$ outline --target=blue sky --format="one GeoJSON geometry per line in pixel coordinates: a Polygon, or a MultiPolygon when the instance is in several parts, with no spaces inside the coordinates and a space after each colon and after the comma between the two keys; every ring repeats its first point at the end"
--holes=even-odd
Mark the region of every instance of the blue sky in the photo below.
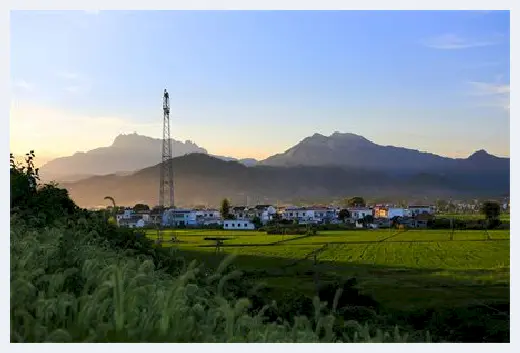
{"type": "Polygon", "coordinates": [[[481,148],[502,156],[509,156],[509,12],[503,11],[110,11],[91,12],[73,11],[57,12],[17,11],[11,13],[11,150],[18,154],[34,148],[45,159],[111,144],[117,134],[134,132],[155,137],[161,137],[162,93],[165,87],[170,92],[173,138],[190,139],[215,154],[261,158],[283,151],[314,132],[328,135],[336,131],[358,133],[379,144],[409,147],[449,156],[466,156],[481,148]]]}

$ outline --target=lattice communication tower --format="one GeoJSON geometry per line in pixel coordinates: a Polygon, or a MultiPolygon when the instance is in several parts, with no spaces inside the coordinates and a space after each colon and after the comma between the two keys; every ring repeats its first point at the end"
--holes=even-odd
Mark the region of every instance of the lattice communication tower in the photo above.
{"type": "Polygon", "coordinates": [[[169,118],[170,109],[169,94],[165,88],[163,98],[163,128],[162,151],[162,158],[160,180],[160,185],[159,206],[166,208],[174,208],[174,192],[173,175],[172,152],[172,142],[170,134],[170,116],[169,118]],[[166,194],[169,194],[169,203],[165,204],[166,194]]]}

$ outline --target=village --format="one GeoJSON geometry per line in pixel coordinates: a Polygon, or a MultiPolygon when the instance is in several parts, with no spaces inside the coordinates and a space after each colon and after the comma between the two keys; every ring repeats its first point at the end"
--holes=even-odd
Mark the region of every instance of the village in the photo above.
{"type": "Polygon", "coordinates": [[[130,207],[118,208],[114,215],[118,226],[132,228],[147,228],[160,226],[168,228],[220,228],[226,230],[253,230],[274,222],[306,225],[337,224],[347,224],[354,228],[368,228],[372,229],[390,227],[397,223],[410,228],[424,228],[433,217],[437,207],[430,205],[410,205],[406,207],[399,207],[387,205],[359,206],[342,208],[331,206],[316,206],[298,207],[294,206],[278,207],[273,205],[239,206],[230,207],[228,216],[223,217],[220,210],[212,208],[178,208],[164,209],[156,208],[150,209],[145,205],[141,205],[147,207],[130,207]]]}

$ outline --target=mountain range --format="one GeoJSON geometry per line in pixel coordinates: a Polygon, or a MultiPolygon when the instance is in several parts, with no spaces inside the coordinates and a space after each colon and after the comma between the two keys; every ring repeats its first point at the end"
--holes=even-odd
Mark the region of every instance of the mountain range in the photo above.
{"type": "MultiPolygon", "coordinates": [[[[454,159],[400,147],[378,145],[356,134],[335,133],[330,136],[316,134],[306,138],[283,153],[272,156],[262,161],[250,160],[237,160],[230,157],[210,156],[206,150],[189,141],[179,144],[175,155],[184,154],[173,159],[176,196],[176,204],[185,206],[203,204],[216,206],[222,198],[229,197],[235,204],[254,203],[266,203],[326,200],[354,195],[400,199],[405,198],[451,198],[493,197],[509,193],[509,158],[500,158],[479,150],[467,158],[454,159]]],[[[114,197],[118,203],[128,205],[142,202],[152,205],[157,204],[160,165],[157,157],[152,157],[153,150],[160,151],[160,140],[134,135],[124,135],[117,138],[112,146],[87,152],[80,157],[76,155],[62,159],[60,164],[49,164],[42,168],[44,172],[74,170],[71,166],[78,166],[83,174],[95,174],[109,171],[110,175],[97,175],[73,182],[62,182],[79,205],[87,208],[103,204],[103,198],[108,195],[114,197]],[[150,166],[133,172],[117,173],[146,163],[150,166]],[[81,159],[89,161],[90,165],[80,165],[81,159]],[[88,167],[96,164],[96,159],[102,165],[95,168],[88,167]],[[151,142],[135,144],[142,140],[151,142]]]]}
{"type": "MultiPolygon", "coordinates": [[[[71,156],[57,158],[46,163],[40,169],[40,175],[43,180],[56,180],[61,182],[66,181],[77,181],[91,176],[113,174],[124,175],[156,164],[161,163],[162,139],[152,138],[134,133],[117,135],[111,146],[98,148],[85,152],[78,152],[71,156]]],[[[192,153],[199,153],[208,154],[207,150],[188,140],[184,142],[172,139],[172,157],[177,157],[192,153]]],[[[239,160],[232,157],[216,156],[224,160],[235,160],[249,166],[256,164],[256,160],[252,159],[239,160]]]]}

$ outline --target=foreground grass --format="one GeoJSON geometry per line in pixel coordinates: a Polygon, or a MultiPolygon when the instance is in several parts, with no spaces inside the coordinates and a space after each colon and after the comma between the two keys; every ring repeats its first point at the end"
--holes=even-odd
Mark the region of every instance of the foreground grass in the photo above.
{"type": "MultiPolygon", "coordinates": [[[[56,226],[40,230],[31,229],[19,220],[11,218],[11,342],[405,342],[409,336],[400,334],[398,330],[386,333],[346,320],[339,320],[333,314],[324,314],[322,308],[326,304],[314,299],[315,314],[312,318],[299,317],[292,323],[267,323],[263,314],[267,308],[256,313],[248,312],[251,302],[246,298],[230,297],[226,283],[241,276],[239,272],[229,270],[224,262],[212,273],[203,273],[194,263],[182,270],[180,275],[171,275],[155,269],[153,262],[145,257],[112,249],[102,242],[96,241],[99,237],[79,220],[60,227],[56,226]]],[[[414,335],[414,340],[428,341],[430,337],[414,335]]]]}

